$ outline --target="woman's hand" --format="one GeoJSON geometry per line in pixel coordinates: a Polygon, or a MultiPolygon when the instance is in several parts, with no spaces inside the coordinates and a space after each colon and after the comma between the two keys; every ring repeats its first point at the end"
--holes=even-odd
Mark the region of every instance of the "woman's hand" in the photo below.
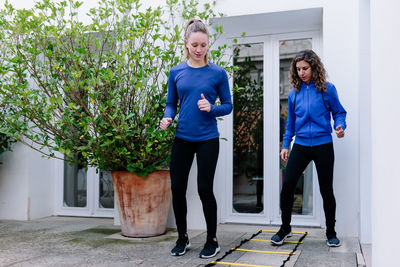
{"type": "Polygon", "coordinates": [[[202,111],[210,112],[211,108],[211,106],[209,102],[204,96],[202,93],[201,96],[202,99],[198,101],[198,108],[202,111]]]}
{"type": "Polygon", "coordinates": [[[171,123],[172,123],[172,118],[163,118],[160,123],[160,127],[162,130],[166,130],[171,123]]]}
{"type": "Polygon", "coordinates": [[[282,149],[280,154],[281,158],[284,162],[287,162],[288,158],[288,149],[282,149]]]}
{"type": "Polygon", "coordinates": [[[338,127],[337,125],[336,132],[338,138],[343,138],[345,133],[344,130],[343,130],[341,125],[339,125],[338,127]]]}

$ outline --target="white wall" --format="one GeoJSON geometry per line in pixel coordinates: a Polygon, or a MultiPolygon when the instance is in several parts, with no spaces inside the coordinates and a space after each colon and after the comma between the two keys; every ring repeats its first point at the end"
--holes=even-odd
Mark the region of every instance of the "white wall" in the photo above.
{"type": "Polygon", "coordinates": [[[400,237],[398,229],[400,216],[398,204],[400,203],[399,198],[400,181],[399,160],[400,143],[397,139],[400,128],[399,109],[400,90],[399,81],[399,64],[400,60],[399,43],[400,15],[399,17],[400,4],[399,0],[371,0],[371,77],[372,153],[372,266],[376,267],[381,266],[395,267],[400,265],[396,259],[400,237]]]}
{"type": "Polygon", "coordinates": [[[5,219],[26,220],[28,217],[28,186],[27,169],[25,168],[25,156],[26,148],[21,144],[15,144],[13,148],[14,152],[6,152],[0,156],[0,161],[3,163],[0,166],[0,218],[5,219]]]}
{"type": "Polygon", "coordinates": [[[52,160],[43,159],[39,153],[17,142],[13,148],[13,152],[7,152],[1,155],[0,159],[3,163],[0,167],[0,219],[28,220],[53,215],[54,200],[53,196],[54,190],[54,176],[52,160]]]}
{"type": "Polygon", "coordinates": [[[55,159],[49,159],[42,157],[40,153],[26,147],[26,162],[25,166],[27,173],[26,172],[28,183],[28,195],[29,199],[28,206],[28,219],[34,219],[54,215],[54,210],[55,182],[56,178],[54,164],[55,159]]]}
{"type": "Polygon", "coordinates": [[[359,230],[359,136],[359,89],[358,70],[359,66],[358,39],[358,7],[355,1],[329,1],[324,10],[323,31],[323,59],[329,75],[329,80],[335,84],[342,104],[348,112],[347,119],[348,128],[346,130],[346,135],[344,139],[340,139],[334,138],[335,150],[335,163],[334,186],[335,194],[337,202],[337,232],[342,235],[347,236],[359,236],[359,230]]]}
{"type": "Polygon", "coordinates": [[[360,101],[359,114],[359,121],[360,125],[359,130],[360,134],[359,142],[360,166],[359,164],[360,180],[360,185],[359,189],[360,195],[360,242],[364,244],[372,242],[371,229],[371,166],[372,162],[371,145],[372,140],[371,133],[371,75],[370,24],[370,5],[369,0],[359,0],[360,5],[359,42],[359,83],[359,97],[360,101]]]}

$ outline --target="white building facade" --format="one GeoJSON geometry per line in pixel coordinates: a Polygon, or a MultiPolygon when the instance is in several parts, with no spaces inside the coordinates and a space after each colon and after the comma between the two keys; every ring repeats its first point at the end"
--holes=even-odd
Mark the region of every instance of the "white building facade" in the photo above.
{"type": "MultiPolygon", "coordinates": [[[[223,223],[249,223],[276,225],[280,223],[279,199],[280,181],[282,174],[279,158],[279,127],[280,105],[285,102],[282,94],[286,61],[290,59],[288,50],[301,47],[311,48],[320,55],[328,72],[328,80],[335,84],[342,104],[348,112],[346,135],[343,139],[334,138],[335,157],[334,188],[337,205],[337,231],[339,236],[357,236],[363,244],[373,244],[373,266],[394,266],[388,259],[394,255],[397,221],[396,196],[400,187],[400,176],[396,166],[399,148],[396,137],[399,127],[395,122],[399,122],[396,101],[399,97],[396,78],[400,57],[397,53],[400,19],[396,12],[400,6],[397,0],[345,0],[273,1],[249,0],[244,2],[239,0],[217,0],[215,10],[224,13],[226,17],[213,21],[224,25],[225,34],[219,39],[220,43],[233,44],[234,39],[238,40],[237,47],[242,48],[238,62],[247,55],[258,63],[257,70],[251,77],[258,79],[262,97],[258,115],[262,126],[261,154],[256,155],[262,163],[261,172],[253,169],[237,170],[234,163],[239,160],[235,143],[235,111],[218,124],[221,136],[228,140],[220,142],[220,155],[215,178],[214,190],[218,204],[218,222],[223,223]]],[[[0,176],[0,219],[27,220],[54,215],[114,217],[115,212],[107,197],[109,177],[105,174],[101,177],[92,170],[74,184],[65,183],[64,176],[73,171],[57,160],[42,159],[39,154],[17,143],[13,151],[1,155],[0,176]],[[65,195],[69,194],[68,187],[85,196],[66,199],[65,195]]],[[[293,218],[293,225],[324,227],[324,217],[315,168],[310,165],[299,187],[299,209],[293,218]]],[[[188,227],[202,229],[206,228],[196,185],[196,167],[193,163],[187,195],[188,207],[188,227]]],[[[34,1],[11,0],[19,8],[29,7],[34,1]]],[[[84,9],[96,4],[96,0],[84,2],[84,9]]],[[[174,225],[172,213],[168,224],[174,225]]],[[[148,1],[150,5],[160,1],[148,1]]],[[[2,6],[5,0],[0,0],[2,6]]]]}

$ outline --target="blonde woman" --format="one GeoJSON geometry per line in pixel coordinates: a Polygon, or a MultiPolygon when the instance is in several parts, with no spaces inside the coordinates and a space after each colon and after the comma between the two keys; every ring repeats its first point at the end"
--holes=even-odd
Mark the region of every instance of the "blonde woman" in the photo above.
{"type": "Polygon", "coordinates": [[[208,61],[209,39],[209,32],[207,27],[201,20],[193,18],[187,24],[184,35],[185,55],[186,61],[174,67],[170,71],[168,83],[168,95],[164,117],[160,123],[160,128],[165,129],[170,125],[176,114],[179,104],[179,117],[177,130],[171,153],[170,171],[173,205],[178,233],[178,239],[175,246],[170,253],[175,256],[184,255],[190,246],[189,238],[187,234],[187,223],[186,218],[187,214],[186,193],[189,173],[195,154],[197,162],[197,182],[198,192],[202,203],[207,229],[207,240],[199,256],[203,258],[214,257],[220,250],[216,237],[217,219],[217,206],[213,191],[213,182],[219,151],[219,138],[216,117],[227,115],[232,111],[232,104],[227,74],[224,69],[208,61]],[[220,100],[221,105],[214,105],[218,96],[220,100]]]}

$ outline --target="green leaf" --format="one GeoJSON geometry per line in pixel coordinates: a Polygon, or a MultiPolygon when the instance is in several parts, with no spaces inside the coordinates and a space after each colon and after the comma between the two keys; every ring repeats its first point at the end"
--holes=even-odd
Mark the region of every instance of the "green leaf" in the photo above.
{"type": "Polygon", "coordinates": [[[62,98],[63,97],[59,96],[58,95],[57,100],[58,105],[60,105],[61,107],[62,103],[62,98]]]}

